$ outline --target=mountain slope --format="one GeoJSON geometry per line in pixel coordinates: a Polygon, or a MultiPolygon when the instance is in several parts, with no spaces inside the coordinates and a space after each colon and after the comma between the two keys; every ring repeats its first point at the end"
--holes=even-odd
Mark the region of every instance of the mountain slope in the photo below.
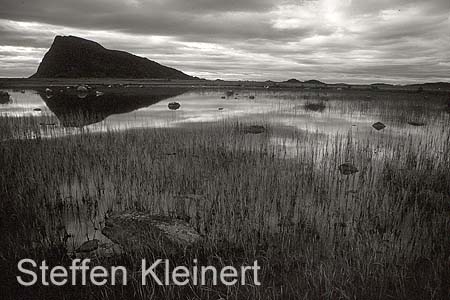
{"type": "Polygon", "coordinates": [[[144,78],[167,79],[197,79],[178,70],[164,66],[148,59],[131,54],[123,51],[111,50],[105,48],[96,42],[73,36],[56,36],[51,47],[44,57],[35,74],[30,77],[35,78],[144,78]]]}

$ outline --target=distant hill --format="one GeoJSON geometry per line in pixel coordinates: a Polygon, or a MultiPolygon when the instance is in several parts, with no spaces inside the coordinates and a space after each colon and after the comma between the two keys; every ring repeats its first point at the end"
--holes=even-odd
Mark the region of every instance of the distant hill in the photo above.
{"type": "Polygon", "coordinates": [[[73,36],[56,36],[51,47],[45,55],[36,72],[31,78],[143,78],[166,79],[185,79],[187,80],[198,79],[173,68],[167,67],[146,58],[140,57],[123,51],[111,50],[105,48],[96,42],[73,36]]]}
{"type": "Polygon", "coordinates": [[[322,85],[326,85],[326,83],[316,80],[309,80],[307,81],[302,82],[306,84],[322,85]]]}
{"type": "Polygon", "coordinates": [[[287,80],[286,79],[285,83],[298,84],[302,83],[302,82],[294,78],[291,79],[287,80]]]}

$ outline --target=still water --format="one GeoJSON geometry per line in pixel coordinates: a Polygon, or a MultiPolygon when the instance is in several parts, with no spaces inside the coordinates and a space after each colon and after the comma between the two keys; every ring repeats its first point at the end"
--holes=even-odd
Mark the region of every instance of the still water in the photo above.
{"type": "MultiPolygon", "coordinates": [[[[110,94],[97,95],[93,94],[80,98],[75,94],[63,90],[47,95],[44,91],[26,90],[19,91],[7,90],[11,96],[11,101],[0,105],[0,115],[44,117],[51,120],[53,133],[59,129],[76,128],[94,132],[109,129],[125,129],[147,127],[183,127],[198,123],[213,122],[224,119],[234,119],[244,122],[262,123],[330,134],[356,131],[361,133],[373,131],[372,124],[380,121],[388,125],[383,131],[393,131],[401,134],[421,132],[434,125],[448,121],[448,113],[445,112],[446,100],[445,96],[424,96],[420,94],[396,93],[374,93],[370,91],[346,92],[329,90],[307,91],[235,90],[230,96],[230,91],[216,90],[189,90],[181,88],[156,88],[149,92],[110,94]],[[170,110],[167,105],[172,102],[178,102],[181,106],[176,110],[170,110]]],[[[45,122],[41,122],[43,136],[49,132],[45,122]]]]}

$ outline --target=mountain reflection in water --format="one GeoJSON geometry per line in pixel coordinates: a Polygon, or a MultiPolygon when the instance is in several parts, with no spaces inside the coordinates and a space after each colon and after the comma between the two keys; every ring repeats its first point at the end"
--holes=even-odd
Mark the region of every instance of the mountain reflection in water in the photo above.
{"type": "Polygon", "coordinates": [[[117,92],[106,92],[98,97],[94,91],[80,98],[75,90],[66,90],[54,91],[51,93],[47,93],[43,90],[38,91],[38,93],[47,106],[56,116],[63,127],[81,127],[100,122],[104,120],[110,115],[117,114],[128,113],[141,108],[150,106],[166,99],[181,95],[189,90],[186,88],[174,88],[156,87],[151,89],[127,91],[127,93],[117,92]]]}

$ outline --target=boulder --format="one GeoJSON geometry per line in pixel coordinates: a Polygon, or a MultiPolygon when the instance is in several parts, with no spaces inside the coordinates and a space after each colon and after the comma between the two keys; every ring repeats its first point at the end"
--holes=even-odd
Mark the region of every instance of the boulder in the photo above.
{"type": "Polygon", "coordinates": [[[98,249],[99,245],[99,240],[95,239],[84,242],[80,247],[78,247],[75,251],[75,252],[80,253],[86,253],[94,251],[98,249]]]}
{"type": "Polygon", "coordinates": [[[249,125],[251,126],[246,126],[242,128],[242,132],[246,134],[260,134],[266,131],[266,128],[264,126],[260,125],[249,125]]]}
{"type": "Polygon", "coordinates": [[[350,175],[359,172],[359,171],[353,164],[349,163],[342,163],[338,168],[341,174],[346,175],[350,175]]]}
{"type": "Polygon", "coordinates": [[[326,107],[327,106],[323,103],[319,102],[320,103],[307,103],[304,105],[304,109],[306,110],[318,112],[322,112],[326,107]]]}
{"type": "Polygon", "coordinates": [[[5,104],[10,102],[10,97],[9,93],[4,91],[0,91],[0,104],[5,104]]]}
{"type": "Polygon", "coordinates": [[[89,93],[88,88],[86,86],[82,85],[81,85],[77,87],[77,90],[76,88],[78,98],[83,99],[87,97],[89,93]]]}
{"type": "Polygon", "coordinates": [[[172,102],[168,104],[168,108],[171,110],[176,110],[180,108],[181,107],[180,103],[176,102],[172,102]]]}
{"type": "Polygon", "coordinates": [[[105,218],[105,226],[101,232],[112,241],[122,246],[125,250],[140,251],[147,249],[161,253],[170,254],[174,254],[179,252],[187,247],[192,246],[201,241],[201,235],[185,221],[179,219],[166,216],[154,215],[148,212],[130,211],[110,213],[105,218]]]}
{"type": "Polygon", "coordinates": [[[386,125],[380,122],[377,122],[373,124],[372,127],[377,130],[378,130],[378,131],[383,129],[387,126],[386,125]]]}
{"type": "Polygon", "coordinates": [[[409,121],[411,122],[408,122],[409,125],[416,126],[425,126],[425,123],[421,122],[409,121]]]}

